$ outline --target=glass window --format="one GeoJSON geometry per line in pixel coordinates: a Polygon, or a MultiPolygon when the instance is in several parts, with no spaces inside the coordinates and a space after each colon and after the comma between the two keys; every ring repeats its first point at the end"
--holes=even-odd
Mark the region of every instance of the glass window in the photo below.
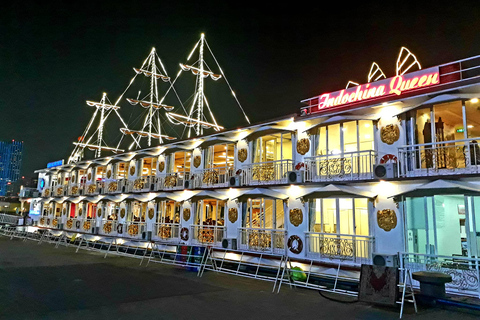
{"type": "Polygon", "coordinates": [[[205,159],[204,161],[206,170],[207,169],[220,168],[224,167],[229,168],[233,168],[234,164],[234,144],[217,144],[219,145],[209,146],[205,151],[205,159]]]}
{"type": "Polygon", "coordinates": [[[183,152],[177,152],[171,155],[170,154],[169,169],[169,173],[179,173],[179,177],[183,177],[183,174],[188,173],[190,172],[191,160],[191,152],[185,152],[181,151],[183,152]]]}
{"type": "Polygon", "coordinates": [[[158,203],[158,211],[159,213],[157,217],[158,221],[158,223],[179,223],[180,221],[180,203],[173,201],[162,201],[158,203]]]}
{"type": "Polygon", "coordinates": [[[197,202],[196,218],[194,222],[198,225],[209,225],[224,226],[225,212],[225,201],[223,201],[212,199],[205,199],[197,202]]]}
{"type": "Polygon", "coordinates": [[[274,229],[284,229],[284,214],[283,201],[279,200],[267,199],[262,198],[260,199],[249,199],[246,204],[246,212],[244,216],[243,222],[243,226],[247,228],[274,229]]]}
{"type": "Polygon", "coordinates": [[[475,100],[473,101],[466,101],[465,104],[466,121],[467,127],[466,131],[467,133],[467,138],[476,138],[480,137],[480,101],[475,100]]]}
{"type": "Polygon", "coordinates": [[[321,233],[335,234],[356,235],[369,236],[368,201],[366,198],[324,198],[322,199],[313,199],[309,201],[310,209],[310,231],[321,233]]]}
{"type": "Polygon", "coordinates": [[[150,176],[155,175],[156,171],[156,165],[157,159],[155,158],[144,158],[142,161],[142,171],[141,175],[144,176],[150,176]]]}
{"type": "Polygon", "coordinates": [[[253,141],[253,162],[256,163],[263,162],[280,160],[285,159],[292,159],[292,133],[278,133],[280,134],[269,135],[258,138],[253,141]]]}

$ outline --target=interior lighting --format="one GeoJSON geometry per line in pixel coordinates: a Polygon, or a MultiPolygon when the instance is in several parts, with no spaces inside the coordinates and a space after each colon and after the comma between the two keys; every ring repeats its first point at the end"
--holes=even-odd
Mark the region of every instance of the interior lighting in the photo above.
{"type": "Polygon", "coordinates": [[[472,103],[478,103],[479,101],[479,99],[477,98],[473,98],[469,101],[472,103]]]}

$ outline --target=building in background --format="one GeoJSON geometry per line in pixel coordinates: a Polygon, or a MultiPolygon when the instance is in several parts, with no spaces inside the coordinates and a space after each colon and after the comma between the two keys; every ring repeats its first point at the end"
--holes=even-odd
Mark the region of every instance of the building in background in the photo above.
{"type": "Polygon", "coordinates": [[[15,183],[20,177],[20,173],[22,161],[23,147],[23,142],[13,140],[10,142],[0,141],[0,196],[5,196],[9,193],[13,193],[15,190],[12,189],[15,183]]]}

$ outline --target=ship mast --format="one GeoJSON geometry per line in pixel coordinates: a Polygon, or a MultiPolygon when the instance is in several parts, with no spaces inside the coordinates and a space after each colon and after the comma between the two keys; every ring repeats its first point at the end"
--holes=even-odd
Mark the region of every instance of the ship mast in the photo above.
{"type": "MultiPolygon", "coordinates": [[[[137,130],[129,129],[125,127],[120,129],[124,135],[132,135],[134,138],[134,142],[130,145],[130,149],[135,144],[140,147],[140,142],[142,138],[147,137],[147,146],[151,146],[153,142],[152,139],[158,139],[161,145],[165,140],[173,140],[174,138],[162,133],[161,121],[159,111],[162,109],[169,111],[175,107],[164,105],[159,98],[158,89],[158,80],[162,80],[164,82],[170,82],[170,77],[168,77],[165,69],[160,59],[157,57],[155,48],[153,48],[141,68],[133,68],[137,75],[143,75],[150,78],[150,83],[149,94],[141,99],[138,97],[136,99],[130,98],[125,99],[132,105],[139,105],[144,108],[147,109],[141,129],[137,130]]],[[[133,78],[131,82],[132,83],[135,78],[133,78]]]]}
{"type": "Polygon", "coordinates": [[[89,101],[85,102],[90,106],[95,107],[96,109],[83,134],[79,137],[78,142],[73,143],[75,146],[69,158],[68,163],[75,163],[79,161],[83,158],[85,148],[95,151],[95,158],[101,157],[101,151],[123,152],[124,150],[106,145],[104,141],[104,128],[106,120],[113,110],[124,124],[124,122],[117,110],[121,107],[107,103],[107,96],[104,92],[100,101],[100,102],[89,101]],[[100,113],[100,117],[98,125],[95,131],[89,135],[90,131],[98,113],[100,113]]]}
{"type": "MultiPolygon", "coordinates": [[[[192,65],[184,64],[180,64],[181,69],[177,77],[178,78],[182,71],[189,71],[196,76],[196,91],[194,96],[194,100],[189,111],[188,115],[182,115],[171,112],[167,112],[167,118],[174,124],[179,125],[183,125],[188,128],[188,139],[191,135],[192,130],[196,136],[203,135],[204,129],[213,129],[219,131],[225,128],[218,124],[211,110],[205,95],[205,78],[209,77],[215,81],[224,78],[227,84],[230,86],[224,74],[209,47],[204,34],[201,34],[200,40],[196,44],[187,59],[188,62],[198,47],[198,61],[192,65]],[[213,57],[221,74],[216,74],[211,71],[205,61],[205,46],[209,51],[213,57]],[[210,121],[207,117],[206,110],[208,110],[210,121]]],[[[243,109],[237,99],[233,90],[230,87],[231,92],[249,124],[250,122],[243,109]]]]}

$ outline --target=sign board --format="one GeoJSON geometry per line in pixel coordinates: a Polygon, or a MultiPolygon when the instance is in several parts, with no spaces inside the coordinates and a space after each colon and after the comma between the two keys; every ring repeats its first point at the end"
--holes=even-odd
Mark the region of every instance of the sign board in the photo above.
{"type": "Polygon", "coordinates": [[[64,164],[64,160],[62,160],[64,159],[48,163],[47,166],[47,168],[50,168],[54,167],[61,166],[64,164]]]}

